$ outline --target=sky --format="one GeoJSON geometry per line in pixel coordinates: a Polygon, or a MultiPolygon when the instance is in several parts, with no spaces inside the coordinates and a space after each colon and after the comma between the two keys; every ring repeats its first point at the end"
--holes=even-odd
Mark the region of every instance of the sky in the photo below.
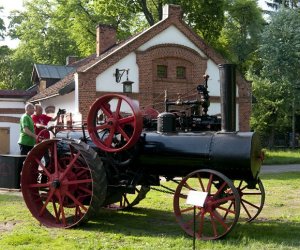
{"type": "MultiPolygon", "coordinates": [[[[9,15],[10,11],[15,10],[22,10],[24,0],[0,0],[0,6],[4,7],[3,11],[0,13],[0,17],[5,21],[7,27],[8,23],[7,16],[9,15]]],[[[16,48],[18,44],[18,40],[10,40],[9,38],[5,38],[5,40],[4,41],[0,40],[0,46],[6,45],[10,47],[11,48],[16,48]]],[[[259,0],[259,4],[262,8],[266,8],[265,0],[259,0]]]]}
{"type": "MultiPolygon", "coordinates": [[[[23,1],[25,0],[0,0],[0,6],[2,6],[4,8],[0,14],[0,16],[5,22],[5,23],[7,27],[8,23],[7,17],[12,10],[22,10],[23,6],[23,1]]],[[[4,41],[0,40],[0,46],[5,45],[9,46],[9,47],[13,48],[17,47],[18,43],[18,41],[16,40],[11,40],[7,38],[6,37],[4,41]]]]}

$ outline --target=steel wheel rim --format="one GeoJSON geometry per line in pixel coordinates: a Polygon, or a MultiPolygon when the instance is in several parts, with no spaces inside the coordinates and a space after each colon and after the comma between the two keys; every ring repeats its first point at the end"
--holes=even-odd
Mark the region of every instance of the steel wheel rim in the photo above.
{"type": "Polygon", "coordinates": [[[191,173],[181,180],[174,194],[174,201],[173,203],[175,216],[177,221],[181,227],[188,235],[193,236],[194,234],[194,229],[193,225],[194,223],[193,216],[194,206],[185,204],[189,190],[205,192],[209,193],[204,203],[204,208],[196,207],[196,226],[195,235],[197,239],[206,240],[212,240],[221,238],[229,233],[238,221],[240,210],[240,200],[239,195],[231,180],[222,174],[216,171],[207,169],[198,170],[191,173]],[[219,187],[214,187],[214,185],[219,185],[219,187]]]}
{"type": "Polygon", "coordinates": [[[88,213],[92,201],[93,189],[92,177],[91,172],[80,152],[70,146],[70,151],[69,155],[65,154],[60,159],[58,153],[58,145],[60,140],[54,140],[48,140],[41,143],[34,148],[26,158],[22,172],[21,183],[23,197],[27,206],[34,217],[44,225],[51,227],[60,227],[67,228],[75,226],[83,220],[88,213]],[[43,163],[42,160],[47,150],[50,159],[48,164],[43,163]]]}

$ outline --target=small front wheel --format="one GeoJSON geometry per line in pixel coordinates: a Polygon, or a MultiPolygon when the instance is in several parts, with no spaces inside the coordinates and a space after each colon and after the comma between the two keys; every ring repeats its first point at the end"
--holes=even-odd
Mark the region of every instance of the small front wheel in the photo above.
{"type": "Polygon", "coordinates": [[[234,186],[231,180],[224,175],[216,171],[207,169],[195,171],[186,176],[179,184],[175,192],[173,205],[176,218],[182,229],[190,236],[194,236],[198,239],[205,240],[212,240],[222,238],[230,232],[237,222],[240,214],[240,199],[238,191],[234,186]],[[191,204],[187,204],[187,199],[193,190],[196,197],[201,195],[207,193],[206,198],[202,206],[191,204]]]}

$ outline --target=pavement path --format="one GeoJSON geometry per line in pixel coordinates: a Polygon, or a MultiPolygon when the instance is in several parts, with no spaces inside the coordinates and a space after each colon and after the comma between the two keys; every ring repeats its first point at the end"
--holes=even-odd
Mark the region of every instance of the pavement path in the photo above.
{"type": "Polygon", "coordinates": [[[263,165],[261,168],[261,172],[259,173],[274,173],[291,172],[296,172],[300,171],[300,164],[288,164],[284,165],[263,165]]]}

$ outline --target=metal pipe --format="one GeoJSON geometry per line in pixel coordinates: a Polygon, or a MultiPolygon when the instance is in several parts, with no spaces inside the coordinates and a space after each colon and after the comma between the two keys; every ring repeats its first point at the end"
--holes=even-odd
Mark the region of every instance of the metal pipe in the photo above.
{"type": "Polygon", "coordinates": [[[232,132],[236,131],[236,74],[235,69],[236,65],[234,64],[219,64],[218,66],[219,68],[220,80],[221,102],[221,128],[222,132],[232,132]]]}

